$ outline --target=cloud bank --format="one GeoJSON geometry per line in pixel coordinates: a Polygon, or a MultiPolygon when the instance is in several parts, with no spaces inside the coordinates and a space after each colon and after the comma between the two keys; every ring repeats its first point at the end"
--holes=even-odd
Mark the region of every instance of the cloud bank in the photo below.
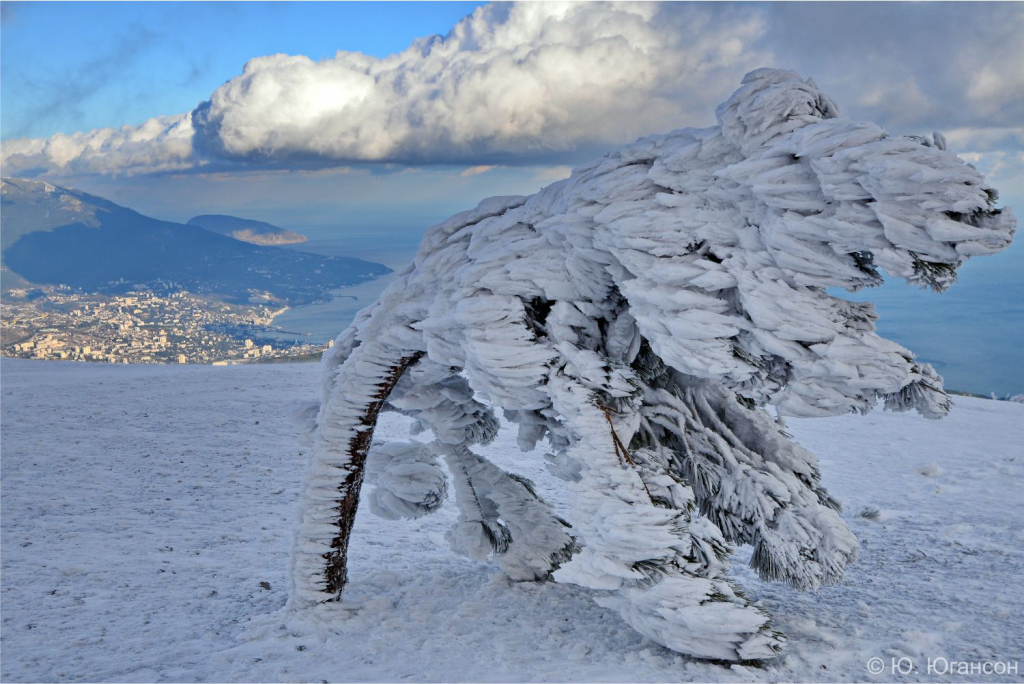
{"type": "Polygon", "coordinates": [[[736,87],[745,72],[762,65],[793,67],[815,78],[854,114],[891,126],[951,130],[964,152],[1002,152],[1004,167],[1024,145],[1019,127],[1024,118],[1024,58],[1024,5],[834,5],[724,6],[627,3],[528,3],[486,5],[458,23],[448,35],[418,39],[402,52],[381,59],[345,50],[324,61],[282,54],[255,58],[192,112],[148,120],[142,125],[2,143],[4,175],[122,175],[240,166],[316,167],[365,162],[410,163],[460,163],[475,167],[552,159],[624,142],[641,135],[691,125],[709,125],[706,113],[736,87]]]}
{"type": "Polygon", "coordinates": [[[3,175],[34,175],[42,173],[55,176],[110,175],[159,172],[192,169],[201,163],[194,154],[193,143],[194,132],[191,113],[153,118],[136,127],[96,129],[85,133],[59,134],[46,139],[19,139],[2,142],[2,158],[3,175]]]}

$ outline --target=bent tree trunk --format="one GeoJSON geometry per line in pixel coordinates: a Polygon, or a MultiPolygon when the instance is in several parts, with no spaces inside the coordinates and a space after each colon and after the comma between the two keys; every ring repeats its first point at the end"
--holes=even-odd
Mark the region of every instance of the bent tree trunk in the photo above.
{"type": "Polygon", "coordinates": [[[378,417],[385,402],[404,372],[422,356],[422,352],[402,351],[374,344],[356,347],[340,369],[337,387],[345,388],[344,396],[338,391],[321,407],[312,463],[305,483],[302,516],[292,555],[292,609],[338,599],[347,581],[347,550],[358,506],[366,459],[378,417]]]}

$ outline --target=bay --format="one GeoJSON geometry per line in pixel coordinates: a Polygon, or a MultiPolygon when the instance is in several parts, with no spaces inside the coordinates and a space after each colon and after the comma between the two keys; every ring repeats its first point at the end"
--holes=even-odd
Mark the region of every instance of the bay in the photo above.
{"type": "Polygon", "coordinates": [[[308,238],[307,242],[284,247],[292,249],[331,256],[349,256],[385,264],[394,271],[390,274],[354,286],[333,290],[331,301],[292,308],[274,318],[273,325],[282,329],[266,335],[275,339],[323,344],[335,338],[350,325],[358,311],[373,303],[388,285],[396,279],[396,273],[412,260],[426,229],[401,226],[382,226],[376,225],[363,228],[350,226],[301,226],[296,229],[308,238]]]}

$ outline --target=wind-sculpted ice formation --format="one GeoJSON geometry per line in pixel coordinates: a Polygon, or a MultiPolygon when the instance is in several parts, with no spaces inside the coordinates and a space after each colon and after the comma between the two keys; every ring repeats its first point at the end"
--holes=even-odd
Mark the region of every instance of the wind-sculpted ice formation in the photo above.
{"type": "MultiPolygon", "coordinates": [[[[773,405],[779,416],[826,416],[870,410],[881,397],[888,408],[939,418],[951,407],[937,374],[903,347],[876,335],[874,307],[830,296],[827,286],[853,290],[881,283],[883,273],[941,291],[950,286],[962,261],[1007,247],[1016,223],[978,171],[945,149],[943,137],[892,137],[876,125],[843,119],[831,99],[792,72],[758,69],[717,111],[718,126],[647,137],[593,162],[530,197],[493,197],[429,230],[412,265],[340,337],[324,357],[321,405],[293,556],[292,611],[339,598],[346,581],[347,546],[376,418],[387,402],[433,433],[432,453],[446,461],[461,516],[448,537],[454,550],[494,561],[514,579],[552,578],[592,588],[599,604],[616,609],[638,631],[667,647],[696,657],[732,661],[772,657],[785,642],[763,610],[751,603],[727,576],[729,544],[753,545],[752,565],[762,577],[809,590],[837,582],[859,546],[823,486],[815,457],[792,440],[764,407],[773,405]],[[501,470],[473,449],[492,440],[499,426],[492,407],[517,424],[524,452],[546,439],[550,466],[576,494],[571,524],[558,518],[526,480],[501,470]]],[[[427,514],[446,492],[439,465],[419,448],[405,444],[385,450],[382,463],[366,467],[383,489],[373,495],[374,508],[389,516],[427,514]],[[398,483],[404,470],[416,482],[398,483]]]]}

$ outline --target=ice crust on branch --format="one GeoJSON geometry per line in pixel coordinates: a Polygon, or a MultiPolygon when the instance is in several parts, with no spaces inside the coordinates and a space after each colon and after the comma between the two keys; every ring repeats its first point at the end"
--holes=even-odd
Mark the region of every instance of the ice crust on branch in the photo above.
{"type": "Polygon", "coordinates": [[[321,405],[293,560],[293,609],[337,597],[350,522],[339,516],[361,483],[364,436],[371,433],[381,395],[435,436],[431,449],[445,459],[453,479],[460,519],[449,538],[453,548],[479,559],[489,555],[516,580],[548,577],[592,588],[601,604],[615,609],[642,634],[672,649],[700,658],[740,661],[774,656],[785,642],[762,611],[727,578],[729,543],[754,545],[752,564],[761,576],[808,590],[839,581],[858,546],[821,481],[816,458],[789,438],[765,408],[772,405],[779,416],[826,416],[871,410],[876,403],[938,419],[951,407],[938,376],[908,350],[876,335],[874,307],[831,296],[826,287],[858,289],[879,284],[886,275],[940,291],[950,287],[963,260],[1005,249],[1017,223],[1009,209],[995,208],[996,191],[935,137],[892,137],[876,125],[844,119],[832,99],[793,72],[761,68],[745,77],[739,90],[717,109],[718,126],[647,137],[582,167],[530,197],[492,197],[428,230],[415,260],[324,356],[321,405]],[[576,494],[570,529],[522,479],[498,469],[472,447],[491,442],[499,426],[491,406],[519,425],[519,444],[527,452],[544,440],[552,468],[576,494]]]}
{"type": "Polygon", "coordinates": [[[381,517],[392,519],[422,517],[440,508],[447,495],[447,481],[445,473],[438,463],[435,452],[420,442],[409,441],[387,443],[371,448],[367,459],[365,481],[376,486],[371,492],[370,501],[371,511],[381,517]]]}

